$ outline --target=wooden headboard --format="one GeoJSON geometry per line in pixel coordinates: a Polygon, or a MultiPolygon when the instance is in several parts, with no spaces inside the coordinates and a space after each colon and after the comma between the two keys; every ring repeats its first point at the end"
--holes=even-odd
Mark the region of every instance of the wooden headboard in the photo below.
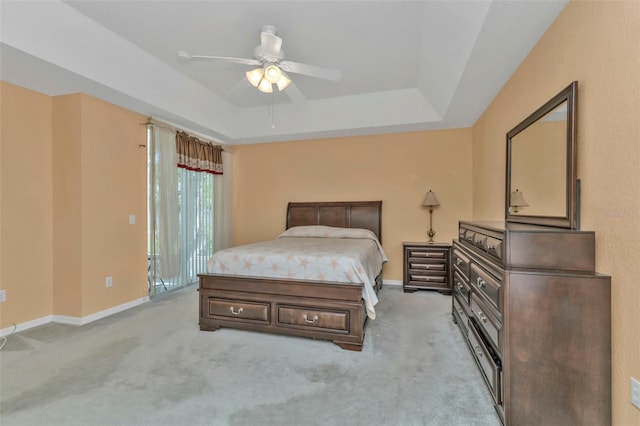
{"type": "Polygon", "coordinates": [[[375,233],[381,242],[381,209],[382,201],[354,201],[352,202],[290,202],[287,208],[286,229],[296,226],[321,225],[338,227],[353,228],[361,228],[370,230],[375,233]]]}

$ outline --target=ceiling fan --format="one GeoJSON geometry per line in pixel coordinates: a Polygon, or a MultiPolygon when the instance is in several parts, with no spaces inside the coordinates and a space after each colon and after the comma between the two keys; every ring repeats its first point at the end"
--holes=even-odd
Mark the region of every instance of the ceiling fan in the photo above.
{"type": "MultiPolygon", "coordinates": [[[[253,66],[258,66],[245,74],[249,83],[264,93],[272,93],[274,84],[280,92],[292,83],[287,73],[300,74],[332,81],[339,81],[341,77],[341,71],[334,69],[324,68],[312,65],[284,60],[285,56],[282,47],[282,38],[277,36],[277,27],[269,25],[263,26],[260,36],[261,44],[256,47],[254,53],[255,59],[201,55],[192,55],[184,51],[177,52],[178,58],[184,61],[203,60],[209,60],[253,66]]],[[[301,94],[293,84],[294,93],[287,92],[293,100],[300,99],[301,94]]]]}

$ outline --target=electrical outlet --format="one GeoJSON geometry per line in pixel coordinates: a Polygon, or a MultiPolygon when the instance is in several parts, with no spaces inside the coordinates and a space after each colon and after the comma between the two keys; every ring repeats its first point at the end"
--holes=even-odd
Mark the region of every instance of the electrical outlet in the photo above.
{"type": "Polygon", "coordinates": [[[640,409],[640,382],[634,378],[632,376],[631,379],[631,403],[635,406],[640,409]]]}
{"type": "Polygon", "coordinates": [[[113,283],[113,280],[111,276],[107,276],[109,277],[106,277],[106,282],[105,280],[106,286],[107,288],[112,287],[113,283]]]}
{"type": "Polygon", "coordinates": [[[0,290],[0,302],[5,302],[6,300],[6,290],[2,289],[4,290],[0,290]]]}

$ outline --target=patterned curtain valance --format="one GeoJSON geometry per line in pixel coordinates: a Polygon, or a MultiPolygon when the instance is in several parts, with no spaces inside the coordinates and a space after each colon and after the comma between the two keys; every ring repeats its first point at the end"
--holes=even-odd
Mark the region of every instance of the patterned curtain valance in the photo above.
{"type": "Polygon", "coordinates": [[[222,151],[222,147],[201,140],[182,131],[176,131],[176,146],[178,157],[178,167],[199,172],[206,172],[214,174],[223,174],[222,151]]]}

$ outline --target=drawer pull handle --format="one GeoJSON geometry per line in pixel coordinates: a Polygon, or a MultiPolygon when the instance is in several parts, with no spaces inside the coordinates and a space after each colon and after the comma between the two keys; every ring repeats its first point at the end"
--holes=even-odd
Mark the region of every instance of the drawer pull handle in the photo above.
{"type": "Polygon", "coordinates": [[[233,315],[240,315],[243,311],[244,310],[241,306],[237,311],[235,311],[233,305],[232,307],[231,305],[230,310],[233,315]]]}
{"type": "Polygon", "coordinates": [[[459,258],[456,259],[456,264],[458,265],[462,265],[463,261],[462,263],[462,260],[459,258]]]}
{"type": "Polygon", "coordinates": [[[462,284],[458,282],[456,285],[456,287],[458,290],[462,290],[463,289],[463,285],[462,284]]]}
{"type": "Polygon", "coordinates": [[[476,282],[480,288],[484,288],[486,286],[486,282],[480,277],[477,277],[476,282]]]}
{"type": "Polygon", "coordinates": [[[483,355],[483,354],[479,346],[477,344],[474,348],[476,349],[476,354],[479,356],[477,357],[482,357],[483,355]]]}
{"type": "Polygon", "coordinates": [[[310,321],[308,318],[307,314],[304,314],[303,317],[305,321],[306,322],[311,324],[315,323],[318,319],[318,317],[316,314],[310,321]]]}
{"type": "Polygon", "coordinates": [[[486,323],[487,321],[487,317],[482,313],[484,312],[479,311],[477,312],[478,316],[483,323],[486,323]]]}

